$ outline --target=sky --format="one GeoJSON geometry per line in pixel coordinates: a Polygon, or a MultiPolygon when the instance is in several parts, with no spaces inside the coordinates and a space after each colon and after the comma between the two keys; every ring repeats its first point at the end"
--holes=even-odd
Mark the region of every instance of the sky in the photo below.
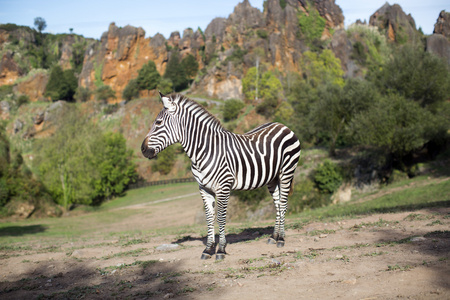
{"type": "MultiPolygon", "coordinates": [[[[216,17],[228,17],[233,11],[235,6],[243,0],[144,0],[111,0],[107,1],[91,0],[0,0],[0,24],[11,23],[34,27],[34,18],[41,17],[45,19],[47,26],[44,31],[48,33],[69,33],[71,27],[74,33],[99,40],[102,33],[108,30],[109,23],[113,22],[120,27],[130,25],[144,28],[147,37],[160,33],[168,38],[171,32],[178,31],[182,34],[183,30],[188,28],[205,30],[208,24],[216,17]]],[[[432,34],[436,21],[441,10],[450,11],[450,0],[397,0],[389,1],[391,5],[395,3],[400,5],[406,14],[411,14],[415,21],[417,30],[420,26],[425,34],[432,34]]],[[[386,0],[336,0],[334,2],[342,8],[345,19],[344,23],[346,27],[359,19],[368,22],[371,15],[386,3],[386,0]]],[[[263,0],[249,0],[252,6],[263,10],[263,0]]]]}

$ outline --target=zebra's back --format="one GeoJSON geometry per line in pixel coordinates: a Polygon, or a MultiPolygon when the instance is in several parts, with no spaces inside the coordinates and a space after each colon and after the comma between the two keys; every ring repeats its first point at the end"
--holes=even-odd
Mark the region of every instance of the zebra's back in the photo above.
{"type": "Polygon", "coordinates": [[[300,143],[298,139],[290,129],[284,125],[279,123],[266,123],[242,135],[235,135],[234,142],[228,143],[227,148],[228,158],[230,170],[233,175],[235,181],[231,189],[243,190],[254,189],[266,185],[278,177],[281,172],[294,172],[297,165],[300,154],[300,143]]]}

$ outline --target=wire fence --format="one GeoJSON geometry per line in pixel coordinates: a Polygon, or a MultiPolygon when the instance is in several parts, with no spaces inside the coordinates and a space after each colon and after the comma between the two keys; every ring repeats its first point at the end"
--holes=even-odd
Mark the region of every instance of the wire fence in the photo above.
{"type": "Polygon", "coordinates": [[[191,177],[189,178],[184,178],[172,179],[156,181],[147,182],[143,181],[131,184],[128,187],[129,191],[131,189],[136,189],[151,186],[160,185],[164,185],[177,183],[194,182],[195,182],[195,178],[191,177]]]}

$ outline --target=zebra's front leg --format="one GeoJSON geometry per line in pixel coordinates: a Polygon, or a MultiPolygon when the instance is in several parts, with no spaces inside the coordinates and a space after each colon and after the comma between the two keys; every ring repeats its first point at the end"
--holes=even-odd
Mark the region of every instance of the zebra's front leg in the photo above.
{"type": "Polygon", "coordinates": [[[219,245],[218,250],[216,254],[216,260],[221,260],[225,258],[226,253],[225,249],[227,244],[225,232],[226,220],[227,207],[230,195],[230,188],[226,187],[221,189],[217,194],[217,219],[219,226],[219,245]]]}
{"type": "Polygon", "coordinates": [[[208,259],[212,257],[215,253],[215,234],[214,230],[215,214],[214,203],[215,205],[215,196],[212,192],[208,191],[201,187],[200,188],[200,193],[202,197],[204,203],[205,213],[208,230],[206,247],[202,254],[201,259],[208,259]]]}

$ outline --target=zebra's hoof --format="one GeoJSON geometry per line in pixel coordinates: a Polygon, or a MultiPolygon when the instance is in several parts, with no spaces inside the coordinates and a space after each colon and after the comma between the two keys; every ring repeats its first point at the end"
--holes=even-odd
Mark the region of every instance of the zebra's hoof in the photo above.
{"type": "Polygon", "coordinates": [[[285,243],[285,241],[278,241],[277,244],[278,249],[279,248],[284,247],[285,243]]]}
{"type": "Polygon", "coordinates": [[[267,244],[276,244],[277,243],[275,239],[271,238],[269,238],[267,242],[267,244]]]}
{"type": "Polygon", "coordinates": [[[223,253],[217,253],[216,256],[216,260],[221,260],[225,259],[225,254],[223,253]]]}
{"type": "Polygon", "coordinates": [[[202,253],[201,259],[204,260],[210,259],[211,257],[211,255],[206,253],[202,253]]]}

